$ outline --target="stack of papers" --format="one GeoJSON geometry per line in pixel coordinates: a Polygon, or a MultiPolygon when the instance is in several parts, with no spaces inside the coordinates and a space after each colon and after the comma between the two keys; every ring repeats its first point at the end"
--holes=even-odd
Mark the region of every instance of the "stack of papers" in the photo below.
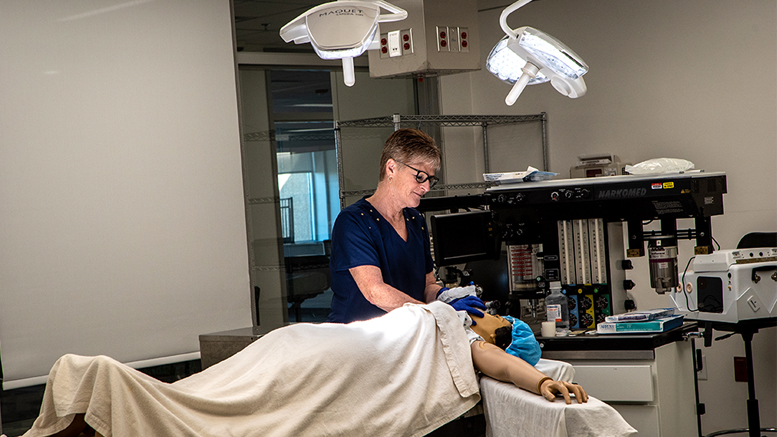
{"type": "Polygon", "coordinates": [[[633,322],[654,320],[658,318],[674,315],[675,309],[673,308],[659,308],[655,309],[642,311],[637,311],[621,314],[609,316],[605,318],[605,322],[633,322]]]}
{"type": "Polygon", "coordinates": [[[651,310],[628,313],[611,316],[606,317],[605,322],[597,324],[597,334],[603,334],[628,333],[655,333],[668,331],[682,325],[684,317],[683,315],[674,315],[674,308],[661,308],[651,310]]]}
{"type": "Polygon", "coordinates": [[[529,166],[526,171],[520,172],[490,173],[483,174],[484,180],[498,185],[525,182],[533,182],[553,179],[554,176],[559,175],[556,173],[541,171],[533,167],[529,166]]]}

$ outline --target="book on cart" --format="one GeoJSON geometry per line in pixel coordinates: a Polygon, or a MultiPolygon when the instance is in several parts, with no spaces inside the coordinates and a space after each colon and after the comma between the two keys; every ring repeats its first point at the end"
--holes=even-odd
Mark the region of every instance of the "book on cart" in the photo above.
{"type": "Polygon", "coordinates": [[[605,322],[634,322],[654,320],[658,318],[670,316],[675,314],[675,308],[659,308],[655,309],[631,312],[613,315],[605,317],[605,322]]]}
{"type": "Polygon", "coordinates": [[[668,331],[682,325],[684,317],[683,315],[672,315],[670,316],[656,318],[652,320],[632,322],[625,321],[621,322],[605,322],[597,324],[597,334],[639,333],[658,333],[668,331]]]}

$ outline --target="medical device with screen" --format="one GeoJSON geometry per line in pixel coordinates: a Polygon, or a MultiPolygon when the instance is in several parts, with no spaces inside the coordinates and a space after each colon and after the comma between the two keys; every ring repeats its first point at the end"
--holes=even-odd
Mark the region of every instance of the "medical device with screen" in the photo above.
{"type": "Polygon", "coordinates": [[[435,215],[431,217],[432,238],[434,243],[434,258],[438,267],[480,260],[495,260],[499,258],[499,252],[500,240],[490,211],[473,211],[469,212],[435,215]]]}
{"type": "MultiPolygon", "coordinates": [[[[651,286],[660,294],[678,294],[677,243],[678,239],[696,239],[694,253],[698,256],[715,252],[713,246],[711,216],[723,214],[723,195],[727,190],[725,172],[699,172],[681,174],[625,175],[591,178],[553,180],[492,186],[481,196],[423,198],[418,210],[431,211],[452,210],[467,208],[488,209],[498,241],[506,247],[510,280],[509,298],[514,316],[518,316],[519,300],[543,298],[549,282],[561,282],[563,293],[570,297],[570,315],[575,315],[574,329],[593,329],[609,315],[624,313],[633,302],[627,293],[636,285],[626,277],[629,264],[623,254],[629,258],[649,255],[651,286]],[[695,229],[677,229],[678,219],[693,219],[695,229]],[[655,222],[645,230],[646,221],[655,222]]],[[[476,254],[476,234],[483,231],[470,222],[450,231],[437,230],[434,238],[437,266],[455,264],[468,255],[476,254]]],[[[708,281],[701,286],[710,300],[718,298],[718,288],[708,281]]],[[[718,320],[715,312],[699,312],[708,319],[718,320]]],[[[692,310],[697,309],[696,303],[706,304],[689,298],[692,310]]],[[[763,308],[767,306],[758,301],[758,305],[746,304],[763,308]]],[[[486,236],[488,246],[495,238],[486,236]]],[[[722,279],[724,292],[727,279],[722,279]]]]}

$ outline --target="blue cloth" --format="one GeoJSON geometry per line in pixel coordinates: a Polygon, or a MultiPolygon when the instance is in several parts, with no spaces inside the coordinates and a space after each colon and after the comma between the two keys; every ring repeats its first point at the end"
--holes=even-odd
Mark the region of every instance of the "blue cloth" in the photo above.
{"type": "Polygon", "coordinates": [[[407,242],[403,240],[387,220],[365,199],[360,200],[342,210],[336,220],[332,232],[330,265],[331,275],[331,287],[334,293],[327,322],[348,323],[354,321],[370,319],[387,313],[373,304],[366,299],[350,274],[349,269],[357,266],[370,265],[379,267],[385,283],[420,301],[425,302],[426,274],[432,271],[434,266],[431,258],[429,236],[425,219],[416,209],[405,208],[403,212],[406,220],[408,235],[407,242]]]}
{"type": "Polygon", "coordinates": [[[512,342],[505,351],[508,353],[522,359],[534,367],[541,358],[541,348],[530,327],[524,322],[519,319],[514,318],[510,316],[504,316],[505,319],[512,323],[512,342]]]}

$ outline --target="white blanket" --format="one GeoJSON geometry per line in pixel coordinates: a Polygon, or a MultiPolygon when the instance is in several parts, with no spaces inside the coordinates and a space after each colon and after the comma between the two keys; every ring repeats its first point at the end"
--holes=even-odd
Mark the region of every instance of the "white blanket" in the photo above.
{"type": "MultiPolygon", "coordinates": [[[[587,403],[579,405],[573,397],[572,404],[566,405],[562,397],[553,402],[548,402],[545,398],[520,389],[511,384],[498,381],[485,376],[480,379],[480,385],[487,427],[486,432],[487,437],[510,437],[514,436],[551,437],[624,437],[633,435],[638,432],[627,423],[615,409],[590,395],[587,403]]],[[[567,363],[553,360],[541,359],[535,367],[553,379],[571,382],[574,377],[574,367],[567,363]]]]}
{"type": "Polygon", "coordinates": [[[172,384],[163,383],[106,357],[63,356],[53,367],[48,380],[40,415],[26,437],[43,436],[65,429],[76,413],[85,413],[86,422],[105,436],[303,436],[307,435],[410,436],[423,435],[463,414],[479,401],[478,385],[471,359],[468,341],[454,310],[447,304],[433,303],[425,306],[409,305],[376,319],[348,324],[297,324],[273,331],[234,356],[199,373],[172,384]]]}

